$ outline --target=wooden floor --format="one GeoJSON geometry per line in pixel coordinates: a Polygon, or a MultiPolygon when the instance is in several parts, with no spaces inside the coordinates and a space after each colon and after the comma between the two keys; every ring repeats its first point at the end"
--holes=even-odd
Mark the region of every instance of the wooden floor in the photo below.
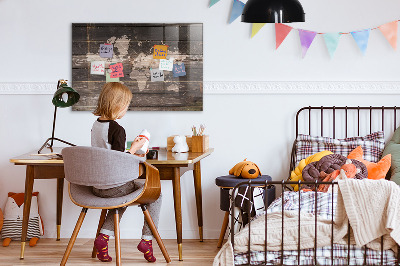
{"type": "MultiPolygon", "coordinates": [[[[183,240],[183,261],[178,261],[178,252],[176,240],[163,240],[172,261],[169,265],[166,263],[156,242],[154,240],[153,247],[157,260],[155,264],[150,264],[143,258],[143,254],[136,249],[136,247],[140,240],[121,240],[122,254],[122,265],[167,265],[171,266],[176,265],[212,265],[213,259],[218,252],[217,245],[217,240],[204,240],[204,242],[199,242],[199,240],[183,240]]],[[[20,249],[20,242],[12,241],[9,247],[4,247],[0,246],[0,265],[4,266],[13,265],[60,265],[61,260],[67,246],[69,239],[63,239],[59,242],[54,239],[40,239],[36,247],[32,247],[26,246],[25,257],[24,261],[19,259],[20,249]]],[[[90,257],[93,245],[93,240],[89,239],[77,239],[68,261],[67,265],[115,265],[114,259],[114,246],[113,239],[111,239],[109,248],[110,254],[113,258],[113,263],[104,263],[90,257]]]]}

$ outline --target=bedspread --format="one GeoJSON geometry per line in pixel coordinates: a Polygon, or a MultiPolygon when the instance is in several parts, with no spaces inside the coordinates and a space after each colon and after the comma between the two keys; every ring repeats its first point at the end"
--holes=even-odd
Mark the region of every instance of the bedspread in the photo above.
{"type": "MultiPolygon", "coordinates": [[[[282,215],[284,219],[284,249],[291,250],[297,250],[298,244],[298,207],[301,211],[300,216],[300,226],[301,238],[300,245],[301,249],[311,248],[314,247],[315,224],[315,210],[317,213],[317,223],[318,237],[317,241],[319,247],[325,246],[330,244],[332,226],[331,223],[332,208],[332,195],[328,193],[318,193],[317,205],[315,205],[315,192],[286,192],[282,198],[278,199],[269,206],[267,218],[267,249],[277,251],[281,249],[282,227],[282,215]],[[284,206],[284,211],[282,214],[282,202],[284,206]]],[[[265,239],[265,216],[263,213],[251,222],[251,250],[256,251],[264,251],[265,239]]],[[[233,265],[234,256],[232,247],[229,241],[221,248],[214,261],[214,265],[233,265]]],[[[247,251],[248,235],[248,225],[235,235],[235,252],[243,252],[247,251]]],[[[339,244],[344,242],[336,240],[339,244]]]]}
{"type": "MultiPolygon", "coordinates": [[[[339,182],[339,190],[337,198],[337,204],[334,229],[334,243],[341,244],[346,244],[348,225],[348,218],[354,233],[351,237],[351,244],[356,244],[360,247],[364,245],[372,249],[380,250],[380,237],[384,235],[384,249],[394,249],[400,238],[400,188],[392,182],[385,180],[359,180],[347,179],[339,182]]],[[[301,234],[300,249],[314,248],[315,214],[316,214],[318,236],[317,241],[317,247],[330,246],[332,225],[331,224],[331,212],[326,212],[332,204],[329,199],[336,199],[329,193],[317,194],[317,205],[321,205],[315,211],[315,192],[310,194],[291,192],[297,194],[285,194],[283,199],[278,200],[272,204],[268,210],[267,223],[267,251],[279,251],[281,247],[282,231],[282,216],[284,220],[284,230],[283,241],[285,250],[297,250],[299,229],[301,234]],[[290,201],[294,195],[301,195],[301,201],[290,201]],[[298,208],[300,208],[300,228],[298,228],[298,208]],[[282,212],[282,201],[284,205],[284,212],[282,212]]],[[[257,253],[265,250],[265,215],[260,215],[251,224],[251,251],[257,253]]],[[[214,265],[234,265],[234,257],[231,243],[227,242],[218,254],[214,261],[214,265]]],[[[247,251],[248,239],[248,227],[245,227],[242,231],[235,235],[235,253],[242,253],[247,251]]]]}

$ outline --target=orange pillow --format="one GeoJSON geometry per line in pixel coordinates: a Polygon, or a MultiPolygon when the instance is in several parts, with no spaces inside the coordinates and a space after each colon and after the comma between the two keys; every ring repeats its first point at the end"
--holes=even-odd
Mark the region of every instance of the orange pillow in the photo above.
{"type": "Polygon", "coordinates": [[[379,162],[375,163],[367,161],[363,159],[363,151],[361,146],[356,147],[353,151],[346,157],[350,159],[355,159],[365,164],[367,168],[368,172],[368,179],[373,179],[375,180],[384,179],[391,165],[391,154],[388,154],[382,158],[379,162]]]}

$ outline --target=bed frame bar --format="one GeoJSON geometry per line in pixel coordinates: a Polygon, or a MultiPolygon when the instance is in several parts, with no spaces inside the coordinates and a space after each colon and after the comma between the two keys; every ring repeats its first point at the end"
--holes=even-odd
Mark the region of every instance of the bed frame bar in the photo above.
{"type": "Polygon", "coordinates": [[[311,135],[311,110],[319,110],[321,119],[320,136],[324,136],[324,125],[323,121],[324,117],[324,110],[332,110],[333,132],[333,138],[337,137],[336,136],[336,110],[345,110],[345,137],[348,137],[348,110],[357,110],[357,123],[358,135],[360,135],[360,111],[368,110],[370,114],[370,133],[372,133],[372,114],[373,110],[380,110],[382,115],[381,124],[381,130],[384,131],[384,126],[385,110],[389,110],[393,111],[394,115],[394,119],[393,120],[394,124],[394,128],[396,128],[396,114],[399,109],[395,106],[391,107],[384,107],[386,106],[379,107],[375,107],[371,106],[367,107],[359,107],[361,106],[353,107],[347,107],[349,106],[339,107],[334,106],[328,107],[321,106],[317,107],[307,106],[309,107],[304,107],[299,110],[296,115],[296,138],[299,134],[299,114],[305,110],[308,110],[308,116],[309,120],[308,127],[308,134],[311,135]]]}
{"type": "Polygon", "coordinates": [[[290,178],[291,171],[296,168],[295,162],[296,160],[296,139],[299,134],[305,134],[312,135],[312,115],[310,114],[317,112],[320,116],[320,128],[319,133],[313,135],[324,136],[324,127],[327,123],[324,124],[324,117],[327,118],[326,111],[324,116],[324,110],[332,110],[332,137],[336,138],[337,125],[344,127],[345,131],[344,136],[338,136],[341,138],[348,138],[349,124],[353,127],[351,128],[357,127],[357,136],[360,136],[360,129],[361,121],[360,114],[369,116],[369,133],[372,133],[373,129],[372,127],[373,123],[373,113],[377,112],[381,113],[380,119],[380,128],[386,137],[387,133],[393,133],[390,131],[385,131],[385,114],[389,113],[393,113],[393,132],[397,127],[397,113],[400,109],[398,106],[387,107],[383,106],[379,107],[375,107],[371,106],[365,107],[356,106],[358,107],[340,106],[341,107],[333,106],[327,107],[321,106],[317,107],[309,106],[308,107],[304,107],[299,110],[296,115],[296,138],[293,144],[291,153],[289,174],[288,175],[290,178]],[[300,132],[300,121],[303,125],[308,123],[308,132],[300,132]],[[338,119],[335,118],[339,112],[344,112],[344,121],[340,120],[337,124],[338,119]],[[349,121],[349,114],[356,112],[357,121],[349,121]],[[305,119],[301,119],[303,112],[308,112],[308,121],[304,121],[305,119]]]}

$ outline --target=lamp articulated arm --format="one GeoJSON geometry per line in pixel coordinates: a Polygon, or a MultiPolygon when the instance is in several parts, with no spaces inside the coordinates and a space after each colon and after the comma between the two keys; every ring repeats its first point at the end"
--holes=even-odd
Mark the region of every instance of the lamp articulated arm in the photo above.
{"type": "Polygon", "coordinates": [[[41,152],[45,147],[50,148],[51,152],[53,152],[53,144],[54,140],[56,140],[60,142],[64,143],[71,146],[75,146],[77,145],[68,142],[64,140],[57,138],[54,137],[55,129],[56,116],[57,110],[57,106],[55,106],[54,115],[53,123],[52,136],[46,140],[39,150],[38,149],[38,154],[42,153],[41,152]],[[49,143],[50,141],[50,145],[49,143]]]}
{"type": "Polygon", "coordinates": [[[71,106],[77,102],[78,102],[79,98],[79,94],[74,90],[72,88],[68,87],[65,80],[59,80],[57,86],[57,90],[54,95],[52,101],[55,107],[54,112],[52,132],[52,134],[50,138],[48,138],[38,151],[38,154],[42,153],[41,152],[45,147],[50,148],[51,152],[53,152],[53,146],[54,140],[64,143],[71,146],[77,146],[73,144],[61,139],[57,138],[54,137],[55,133],[56,118],[57,110],[58,107],[67,107],[71,106]],[[68,99],[65,103],[62,99],[62,94],[67,92],[68,96],[68,99]]]}

